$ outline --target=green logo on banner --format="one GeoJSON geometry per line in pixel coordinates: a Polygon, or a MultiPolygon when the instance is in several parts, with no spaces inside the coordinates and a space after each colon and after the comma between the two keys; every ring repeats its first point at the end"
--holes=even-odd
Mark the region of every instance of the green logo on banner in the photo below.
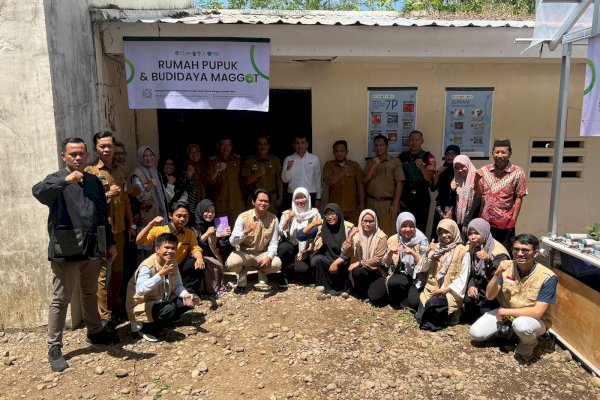
{"type": "Polygon", "coordinates": [[[135,76],[135,69],[133,63],[129,60],[125,58],[125,64],[129,66],[130,70],[130,76],[128,77],[126,77],[126,83],[128,84],[132,82],[135,76]]]}
{"type": "Polygon", "coordinates": [[[591,73],[591,77],[589,85],[585,88],[584,92],[584,96],[591,92],[595,84],[596,76],[596,70],[595,65],[592,60],[588,59],[586,59],[586,63],[587,65],[590,69],[591,73]]]}
{"type": "MultiPolygon", "coordinates": [[[[269,76],[260,71],[257,65],[256,64],[254,57],[255,50],[255,46],[253,44],[250,49],[250,60],[253,67],[257,74],[266,80],[269,80],[269,76]]],[[[246,77],[246,81],[250,83],[252,82],[248,81],[248,77],[246,77]]]]}

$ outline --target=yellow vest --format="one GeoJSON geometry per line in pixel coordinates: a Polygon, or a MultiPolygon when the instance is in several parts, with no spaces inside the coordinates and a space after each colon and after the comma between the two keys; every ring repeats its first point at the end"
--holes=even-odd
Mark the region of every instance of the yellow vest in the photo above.
{"type": "MultiPolygon", "coordinates": [[[[143,266],[147,267],[151,276],[157,275],[162,267],[159,263],[157,254],[153,254],[141,263],[128,283],[126,299],[126,307],[128,318],[132,321],[153,322],[152,313],[152,308],[155,303],[165,300],[170,300],[174,298],[173,291],[175,284],[175,274],[168,274],[169,284],[169,291],[166,299],[164,291],[165,287],[164,278],[155,289],[145,295],[136,295],[136,284],[140,269],[143,266]]],[[[176,261],[174,260],[175,265],[174,268],[178,268],[176,261]]]]}
{"type": "MultiPolygon", "coordinates": [[[[465,255],[468,251],[467,247],[463,245],[457,245],[453,251],[452,259],[443,280],[443,286],[448,287],[460,274],[462,266],[462,261],[465,255]]],[[[427,273],[426,284],[424,289],[420,296],[420,300],[424,304],[432,297],[432,291],[440,288],[440,283],[436,278],[438,270],[437,267],[439,261],[431,265],[427,273]]],[[[445,295],[448,302],[448,313],[451,314],[458,310],[458,308],[462,307],[463,299],[452,291],[450,291],[445,295]]]]}
{"type": "MultiPolygon", "coordinates": [[[[502,273],[502,278],[503,282],[501,291],[497,297],[502,307],[507,308],[521,308],[534,306],[537,300],[540,291],[544,283],[549,279],[556,276],[550,269],[539,263],[536,264],[533,271],[527,276],[521,279],[516,262],[509,260],[500,263],[501,266],[505,263],[511,264],[506,271],[502,273]]],[[[541,318],[548,330],[552,325],[552,317],[550,311],[550,306],[541,318]]]]}
{"type": "MultiPolygon", "coordinates": [[[[264,218],[258,220],[258,224],[254,230],[245,236],[244,240],[239,245],[241,251],[255,254],[259,254],[267,251],[268,245],[272,237],[276,232],[274,232],[277,219],[273,214],[267,212],[264,218]]],[[[243,225],[243,229],[245,230],[247,226],[253,222],[254,216],[254,210],[252,209],[241,214],[243,225]]]]}

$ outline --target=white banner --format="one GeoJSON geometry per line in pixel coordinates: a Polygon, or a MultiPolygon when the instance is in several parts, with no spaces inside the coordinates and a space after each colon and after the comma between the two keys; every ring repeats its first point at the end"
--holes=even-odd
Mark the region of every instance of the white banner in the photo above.
{"type": "Polygon", "coordinates": [[[597,81],[597,66],[600,66],[600,37],[596,36],[589,39],[588,44],[588,58],[586,61],[587,66],[586,70],[585,85],[582,112],[582,120],[580,130],[580,136],[600,136],[600,86],[597,81]]]}
{"type": "Polygon", "coordinates": [[[269,39],[234,38],[177,38],[123,37],[129,107],[134,109],[216,109],[268,111],[269,99],[269,74],[270,46],[269,39]]]}

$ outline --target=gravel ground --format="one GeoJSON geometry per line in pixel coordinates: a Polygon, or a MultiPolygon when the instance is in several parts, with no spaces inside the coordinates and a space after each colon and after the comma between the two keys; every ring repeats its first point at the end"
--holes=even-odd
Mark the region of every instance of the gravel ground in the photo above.
{"type": "Polygon", "coordinates": [[[468,325],[459,325],[437,333],[420,331],[410,313],[389,308],[376,309],[353,298],[332,298],[316,293],[312,287],[292,286],[288,291],[275,294],[252,292],[244,296],[228,294],[219,300],[220,308],[213,310],[206,301],[176,325],[163,342],[149,343],[131,335],[128,324],[119,327],[121,345],[93,347],[85,344],[85,330],[66,331],[64,353],[71,367],[62,373],[51,373],[46,359],[45,330],[41,328],[31,331],[0,332],[0,400],[17,399],[245,399],[514,399],[600,399],[600,379],[592,376],[550,339],[542,339],[532,362],[523,364],[513,358],[514,345],[501,346],[494,342],[474,347],[468,336],[468,325]]]}

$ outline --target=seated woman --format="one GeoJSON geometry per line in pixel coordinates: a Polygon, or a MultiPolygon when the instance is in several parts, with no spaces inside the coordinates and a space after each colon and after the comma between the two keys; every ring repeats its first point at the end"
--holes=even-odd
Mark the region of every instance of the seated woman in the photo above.
{"type": "Polygon", "coordinates": [[[308,191],[304,187],[300,187],[293,191],[291,208],[282,213],[279,229],[280,237],[284,240],[278,245],[277,254],[282,262],[282,274],[300,282],[309,283],[314,280],[314,276],[313,271],[310,265],[309,256],[312,250],[313,240],[309,238],[306,240],[299,240],[297,236],[298,231],[302,230],[314,221],[322,221],[318,209],[311,207],[311,199],[308,191]]]}
{"type": "Polygon", "coordinates": [[[454,179],[451,183],[451,189],[455,194],[455,200],[454,215],[462,236],[466,242],[466,231],[469,223],[475,216],[479,214],[481,203],[481,198],[476,194],[475,183],[476,168],[472,163],[469,157],[465,155],[459,155],[454,158],[453,162],[455,174],[454,179]]]}
{"type": "Polygon", "coordinates": [[[350,277],[353,287],[353,294],[359,299],[367,299],[367,294],[370,286],[375,281],[386,274],[381,262],[386,251],[387,243],[387,235],[379,228],[376,213],[370,209],[364,209],[359,216],[359,227],[354,227],[343,244],[342,249],[343,256],[350,258],[349,272],[350,270],[350,277]]]}
{"type": "Polygon", "coordinates": [[[136,244],[139,246],[148,246],[153,244],[157,237],[164,233],[173,233],[177,238],[178,242],[175,256],[185,289],[190,293],[199,293],[201,289],[201,285],[205,267],[202,251],[197,242],[196,236],[194,231],[186,226],[189,219],[189,211],[187,203],[183,202],[176,202],[171,208],[169,216],[170,220],[169,224],[163,224],[164,219],[160,216],[156,217],[140,231],[136,238],[136,244]]]}
{"type": "Polygon", "coordinates": [[[432,242],[429,246],[427,251],[415,268],[415,273],[425,273],[427,278],[425,288],[421,293],[419,307],[415,316],[422,330],[436,331],[459,322],[463,300],[465,294],[470,265],[470,255],[467,247],[463,245],[458,225],[452,219],[443,219],[438,223],[437,232],[439,243],[432,242]]]}
{"type": "Polygon", "coordinates": [[[170,157],[167,157],[159,161],[159,171],[161,183],[163,184],[163,188],[167,204],[168,204],[169,208],[177,201],[182,201],[187,202],[188,198],[184,182],[176,177],[175,170],[174,158],[170,157]]]}
{"type": "Polygon", "coordinates": [[[349,260],[340,259],[342,246],[354,225],[344,219],[343,211],[339,205],[335,203],[329,203],[324,207],[323,220],[315,219],[302,230],[297,233],[298,240],[306,240],[310,238],[315,238],[313,253],[310,259],[310,264],[315,272],[316,288],[322,288],[322,292],[334,295],[338,295],[343,291],[348,289],[349,278],[348,274],[349,260]]]}
{"type": "Polygon", "coordinates": [[[382,261],[383,265],[387,267],[388,272],[386,276],[379,279],[370,286],[369,297],[372,303],[377,306],[384,306],[389,304],[394,307],[407,307],[415,311],[418,307],[419,291],[422,286],[423,282],[417,279],[414,273],[414,268],[426,251],[428,244],[428,239],[421,231],[416,228],[416,221],[414,215],[409,212],[403,212],[397,217],[396,224],[397,233],[389,238],[387,244],[387,251],[382,261]]]}
{"type": "Polygon", "coordinates": [[[198,243],[202,250],[205,263],[204,276],[201,286],[202,293],[215,294],[223,287],[223,272],[224,264],[223,260],[226,256],[221,253],[232,247],[229,244],[229,237],[231,233],[231,229],[229,226],[223,233],[217,233],[215,225],[215,220],[216,210],[213,202],[209,199],[204,199],[197,205],[195,213],[196,230],[198,243]]]}
{"type": "Polygon", "coordinates": [[[486,299],[485,293],[487,285],[501,261],[509,260],[510,258],[508,251],[502,244],[494,239],[491,234],[491,228],[488,222],[480,218],[476,218],[471,221],[468,226],[468,234],[470,258],[471,263],[467,291],[464,301],[464,321],[471,323],[484,314],[499,307],[498,301],[494,300],[491,301],[486,299]]]}

